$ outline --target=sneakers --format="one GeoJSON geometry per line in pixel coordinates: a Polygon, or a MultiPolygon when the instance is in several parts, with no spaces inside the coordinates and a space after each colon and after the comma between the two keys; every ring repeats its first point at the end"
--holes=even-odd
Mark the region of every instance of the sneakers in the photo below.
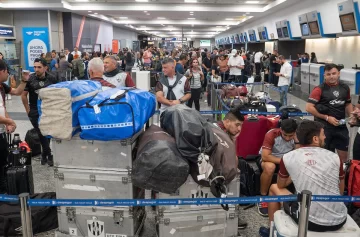
{"type": "Polygon", "coordinates": [[[47,156],[46,155],[42,155],[41,158],[41,165],[46,165],[47,163],[47,156]]]}
{"type": "Polygon", "coordinates": [[[248,223],[244,221],[239,218],[238,221],[238,230],[242,230],[246,228],[248,224],[246,224],[248,223]]]}
{"type": "Polygon", "coordinates": [[[259,231],[260,237],[269,237],[270,235],[270,229],[266,227],[260,227],[259,231]]]}
{"type": "Polygon", "coordinates": [[[47,164],[51,167],[54,165],[53,156],[54,155],[48,155],[47,160],[47,164]]]}
{"type": "Polygon", "coordinates": [[[268,217],[268,203],[263,202],[259,202],[261,203],[258,203],[258,212],[261,216],[266,217],[268,217]]]}

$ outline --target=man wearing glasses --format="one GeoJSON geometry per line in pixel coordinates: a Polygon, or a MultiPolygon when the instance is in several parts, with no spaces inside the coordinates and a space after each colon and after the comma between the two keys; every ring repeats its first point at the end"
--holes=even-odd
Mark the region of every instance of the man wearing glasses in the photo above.
{"type": "Polygon", "coordinates": [[[5,101],[6,94],[16,95],[20,95],[24,90],[26,83],[28,79],[28,75],[23,74],[23,78],[18,88],[14,89],[10,87],[5,83],[8,78],[8,70],[7,65],[4,60],[0,60],[0,96],[1,94],[0,103],[0,194],[5,193],[6,191],[6,181],[4,176],[5,174],[4,168],[7,162],[8,152],[8,145],[6,135],[6,133],[12,133],[15,131],[16,127],[14,120],[12,120],[6,110],[5,101]]]}
{"type": "Polygon", "coordinates": [[[23,104],[30,120],[30,121],[37,132],[39,136],[42,148],[42,153],[41,164],[43,165],[48,164],[49,166],[53,166],[53,157],[51,153],[50,144],[49,139],[43,136],[40,131],[38,123],[39,115],[37,107],[38,94],[39,90],[48,86],[52,84],[56,84],[57,82],[56,78],[47,72],[47,64],[45,60],[39,58],[34,60],[34,67],[35,73],[31,75],[26,85],[25,90],[21,95],[23,104]],[[27,97],[29,94],[29,99],[27,97]]]}

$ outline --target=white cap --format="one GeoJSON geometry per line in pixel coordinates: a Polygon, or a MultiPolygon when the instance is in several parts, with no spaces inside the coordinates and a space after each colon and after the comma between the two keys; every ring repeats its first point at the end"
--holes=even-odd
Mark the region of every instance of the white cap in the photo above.
{"type": "Polygon", "coordinates": [[[239,52],[235,49],[233,49],[230,54],[227,55],[229,56],[233,56],[239,52]]]}

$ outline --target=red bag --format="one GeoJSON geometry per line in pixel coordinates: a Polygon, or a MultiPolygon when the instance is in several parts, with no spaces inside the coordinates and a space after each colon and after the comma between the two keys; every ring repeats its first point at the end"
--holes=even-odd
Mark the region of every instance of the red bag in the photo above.
{"type": "Polygon", "coordinates": [[[239,86],[237,89],[238,94],[241,96],[247,96],[248,92],[247,87],[245,86],[239,86]]]}
{"type": "Polygon", "coordinates": [[[270,130],[276,128],[280,127],[279,126],[279,124],[280,116],[267,116],[268,120],[268,129],[270,130]]]}
{"type": "MultiPolygon", "coordinates": [[[[360,161],[356,160],[352,160],[350,163],[350,169],[348,183],[348,195],[351,196],[360,196],[360,161]]],[[[355,202],[352,204],[356,207],[360,207],[360,202],[355,202]]]]}

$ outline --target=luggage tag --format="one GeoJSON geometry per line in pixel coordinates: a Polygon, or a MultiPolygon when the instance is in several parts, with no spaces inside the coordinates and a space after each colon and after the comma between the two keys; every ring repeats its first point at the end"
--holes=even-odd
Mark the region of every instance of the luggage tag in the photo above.
{"type": "Polygon", "coordinates": [[[209,177],[213,170],[213,168],[211,164],[209,162],[209,156],[203,153],[201,153],[198,158],[199,175],[197,176],[198,180],[198,181],[203,180],[208,180],[209,177]]]}
{"type": "Polygon", "coordinates": [[[97,105],[95,105],[93,106],[95,114],[97,114],[101,113],[101,110],[99,106],[97,105]]]}

